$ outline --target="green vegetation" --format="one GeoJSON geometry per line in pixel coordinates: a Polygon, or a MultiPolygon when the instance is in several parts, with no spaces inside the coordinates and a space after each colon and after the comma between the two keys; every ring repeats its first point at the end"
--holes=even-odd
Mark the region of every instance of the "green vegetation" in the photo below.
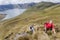
{"type": "MultiPolygon", "coordinates": [[[[15,34],[17,34],[17,33],[26,32],[27,30],[30,30],[28,28],[31,24],[43,25],[45,21],[45,22],[48,21],[52,19],[55,24],[55,27],[57,27],[60,28],[60,4],[50,3],[50,2],[42,2],[37,4],[37,5],[31,8],[27,9],[27,11],[26,11],[22,14],[16,17],[8,20],[3,21],[0,23],[1,26],[0,26],[0,40],[4,40],[5,37],[8,36],[9,34],[13,33],[12,36],[10,36],[9,38],[13,38],[15,36],[15,34]]],[[[33,36],[30,37],[29,35],[30,39],[29,40],[38,40],[33,38],[33,36]]],[[[58,38],[60,40],[60,36],[59,37],[60,33],[57,33],[57,35],[56,35],[58,38]]],[[[41,31],[38,32],[36,32],[38,34],[39,33],[39,38],[41,36],[43,37],[42,34],[40,34],[39,32],[41,31]]],[[[24,37],[22,37],[23,39],[22,40],[24,40],[24,37]]],[[[40,27],[43,27],[43,26],[40,26],[40,27]]],[[[53,40],[53,38],[50,39],[53,40]]],[[[12,39],[9,39],[9,40],[12,40],[12,39]]],[[[28,40],[28,38],[26,38],[28,40]]],[[[48,40],[47,38],[46,40],[48,40]]],[[[35,35],[34,35],[35,36],[35,35]]],[[[36,35],[37,36],[37,35],[36,35]]],[[[27,36],[28,37],[28,36],[27,36]]],[[[35,37],[36,38],[36,37],[35,37]]],[[[21,40],[21,39],[20,40],[21,40]]],[[[38,39],[39,40],[39,39],[38,39]]],[[[43,39],[42,39],[43,40],[43,39]]]]}

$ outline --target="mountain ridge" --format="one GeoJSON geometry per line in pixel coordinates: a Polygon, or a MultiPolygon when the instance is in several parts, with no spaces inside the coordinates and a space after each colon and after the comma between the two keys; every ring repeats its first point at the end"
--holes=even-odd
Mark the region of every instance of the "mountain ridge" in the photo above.
{"type": "Polygon", "coordinates": [[[19,9],[26,9],[31,7],[37,4],[35,3],[27,3],[23,4],[10,4],[4,5],[0,5],[0,11],[4,11],[10,9],[18,8],[19,9]]]}

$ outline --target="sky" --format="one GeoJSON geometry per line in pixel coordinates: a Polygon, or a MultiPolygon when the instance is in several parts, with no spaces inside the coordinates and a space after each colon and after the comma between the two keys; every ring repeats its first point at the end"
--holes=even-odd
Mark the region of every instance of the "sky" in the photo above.
{"type": "Polygon", "coordinates": [[[60,2],[60,0],[0,0],[0,5],[4,4],[2,5],[7,4],[13,4],[24,3],[36,2],[46,1],[51,2],[60,2]]]}

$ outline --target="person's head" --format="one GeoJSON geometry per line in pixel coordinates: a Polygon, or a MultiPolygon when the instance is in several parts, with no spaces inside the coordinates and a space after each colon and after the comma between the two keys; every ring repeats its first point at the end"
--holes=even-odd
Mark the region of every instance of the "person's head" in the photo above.
{"type": "Polygon", "coordinates": [[[50,20],[49,23],[52,23],[54,21],[50,20]]]}

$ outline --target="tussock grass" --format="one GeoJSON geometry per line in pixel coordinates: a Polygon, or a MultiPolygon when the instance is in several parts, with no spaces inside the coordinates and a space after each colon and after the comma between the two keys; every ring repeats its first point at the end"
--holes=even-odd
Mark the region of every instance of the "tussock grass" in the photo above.
{"type": "MultiPolygon", "coordinates": [[[[14,38],[17,33],[22,33],[22,32],[26,32],[29,31],[29,27],[31,24],[35,24],[36,23],[36,25],[38,24],[38,25],[44,25],[45,22],[51,20],[52,19],[55,25],[55,27],[60,28],[60,4],[51,4],[49,3],[49,5],[46,5],[47,3],[46,4],[45,3],[43,3],[36,6],[28,9],[29,9],[22,14],[14,18],[0,22],[1,26],[0,26],[0,38],[1,40],[4,40],[5,37],[8,36],[9,34],[13,33],[13,35],[8,38],[13,37],[14,38]],[[42,10],[40,8],[43,7],[42,10]],[[59,25],[57,26],[57,25],[59,25]],[[45,4],[45,5],[44,5],[45,4]],[[43,5],[43,6],[42,6],[43,5]],[[51,6],[50,5],[51,5],[51,6]],[[48,8],[47,8],[48,7],[48,8]]],[[[45,34],[41,32],[41,30],[37,32],[36,32],[36,34],[33,34],[33,36],[32,35],[28,35],[25,37],[20,38],[18,40],[40,40],[40,39],[42,40],[47,40],[50,37],[44,38],[45,37],[45,34]],[[45,39],[41,39],[41,37],[45,39]],[[37,38],[37,36],[39,37],[37,38]],[[40,32],[40,33],[39,33],[40,32]],[[37,34],[38,34],[38,35],[37,34]],[[44,35],[43,35],[44,34],[44,35]]],[[[56,36],[60,39],[59,37],[60,37],[59,34],[60,34],[60,32],[59,33],[58,32],[56,36]]],[[[43,26],[38,26],[38,27],[42,27],[43,28],[43,26]]],[[[11,40],[13,40],[12,38],[11,40]]],[[[53,40],[51,39],[51,40],[53,40]]]]}

